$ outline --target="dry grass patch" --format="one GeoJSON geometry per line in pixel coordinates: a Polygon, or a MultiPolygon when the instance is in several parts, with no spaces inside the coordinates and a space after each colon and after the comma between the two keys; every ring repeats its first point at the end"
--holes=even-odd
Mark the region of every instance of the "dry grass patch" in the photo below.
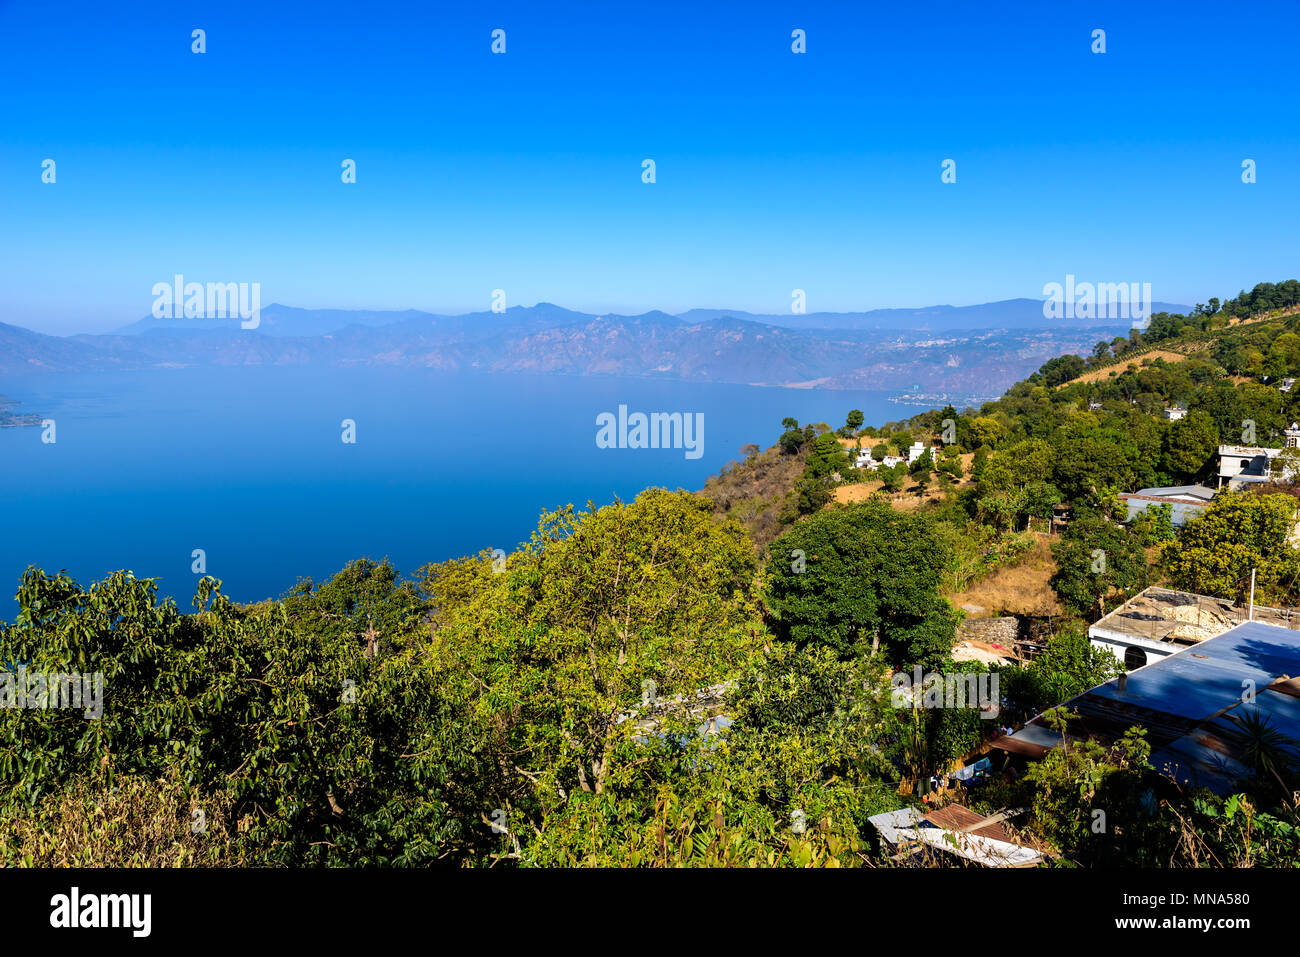
{"type": "Polygon", "coordinates": [[[1056,537],[1036,533],[1037,542],[1016,564],[998,568],[969,585],[964,591],[946,595],[957,608],[970,604],[982,607],[984,611],[974,617],[995,616],[1005,614],[1032,616],[1060,616],[1064,611],[1048,581],[1057,569],[1049,547],[1056,537]]]}

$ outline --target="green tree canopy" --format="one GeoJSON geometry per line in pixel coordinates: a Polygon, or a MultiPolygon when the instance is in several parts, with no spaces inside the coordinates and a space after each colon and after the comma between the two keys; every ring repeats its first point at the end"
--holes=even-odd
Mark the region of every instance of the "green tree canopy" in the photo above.
{"type": "Polygon", "coordinates": [[[1163,567],[1176,588],[1199,593],[1227,597],[1241,601],[1248,589],[1251,569],[1256,569],[1256,600],[1280,602],[1294,598],[1300,567],[1300,553],[1291,542],[1296,523],[1296,499],[1284,494],[1252,494],[1224,491],[1217,494],[1201,517],[1188,522],[1175,540],[1162,546],[1163,567]]]}
{"type": "Polygon", "coordinates": [[[870,502],[820,512],[794,527],[770,546],[765,601],[778,635],[799,645],[824,644],[845,658],[866,654],[877,638],[895,663],[935,663],[950,654],[956,625],[950,605],[937,594],[940,579],[947,562],[946,547],[927,517],[900,513],[884,503],[870,502]]]}

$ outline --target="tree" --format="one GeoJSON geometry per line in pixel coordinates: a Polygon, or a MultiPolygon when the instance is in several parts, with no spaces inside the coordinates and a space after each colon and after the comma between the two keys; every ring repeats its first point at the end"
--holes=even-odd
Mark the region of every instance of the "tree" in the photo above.
{"type": "Polygon", "coordinates": [[[869,653],[879,641],[896,664],[910,663],[933,664],[950,654],[956,623],[950,606],[937,592],[946,561],[946,546],[927,517],[901,514],[884,503],[870,502],[817,513],[771,543],[767,567],[768,587],[764,600],[777,635],[798,645],[825,644],[844,659],[869,653]],[[791,553],[803,555],[803,564],[792,568],[791,553]]]}
{"type": "Polygon", "coordinates": [[[904,463],[893,466],[881,466],[877,471],[880,476],[884,490],[893,493],[901,491],[905,486],[908,474],[904,463]]]}
{"type": "Polygon", "coordinates": [[[824,508],[831,501],[834,482],[830,476],[816,477],[805,474],[795,482],[791,501],[794,511],[783,516],[783,521],[788,525],[800,516],[812,514],[824,508]]]}
{"type": "Polygon", "coordinates": [[[938,467],[940,471],[956,481],[960,481],[963,476],[963,471],[960,456],[950,447],[942,453],[938,467]]]}
{"type": "Polygon", "coordinates": [[[1124,529],[1092,513],[1086,513],[1075,518],[1052,550],[1058,568],[1049,581],[1061,602],[1071,614],[1095,621],[1148,585],[1149,573],[1145,552],[1138,541],[1124,529]]]}
{"type": "Polygon", "coordinates": [[[789,455],[797,454],[807,439],[803,431],[797,428],[793,428],[784,432],[778,439],[778,443],[783,453],[789,455]]]}
{"type": "Polygon", "coordinates": [[[982,469],[979,480],[981,491],[1004,490],[1021,487],[1030,482],[1049,480],[1053,474],[1055,454],[1051,445],[1043,439],[1030,439],[1012,446],[989,457],[987,465],[982,469]]]}
{"type": "Polygon", "coordinates": [[[971,445],[977,448],[985,445],[991,449],[996,446],[1002,435],[1002,428],[997,419],[987,416],[980,416],[972,420],[969,427],[971,445]]]}
{"type": "Polygon", "coordinates": [[[1042,652],[1027,666],[1005,669],[1002,673],[1002,686],[1013,712],[1025,718],[1057,705],[1111,679],[1120,672],[1120,664],[1112,653],[1094,646],[1084,627],[1079,622],[1067,622],[1060,630],[1049,637],[1042,652]]]}
{"type": "Polygon", "coordinates": [[[1284,494],[1254,495],[1224,491],[1217,494],[1201,517],[1186,524],[1177,539],[1163,546],[1161,554],[1162,565],[1176,588],[1194,592],[1229,597],[1241,604],[1249,587],[1251,568],[1256,569],[1256,600],[1283,603],[1295,597],[1297,577],[1300,573],[1300,552],[1288,542],[1296,523],[1296,499],[1284,494]]]}
{"type": "Polygon", "coordinates": [[[1189,411],[1205,411],[1214,422],[1220,441],[1229,444],[1258,444],[1279,432],[1288,423],[1282,412],[1282,394],[1274,389],[1254,383],[1245,383],[1236,388],[1229,382],[1217,382],[1190,403],[1189,411]]]}
{"type": "Polygon", "coordinates": [[[835,435],[828,432],[817,437],[812,443],[806,462],[805,478],[820,479],[848,467],[849,459],[835,435]]]}
{"type": "Polygon", "coordinates": [[[1155,464],[1142,455],[1132,436],[1118,430],[1091,427],[1084,421],[1071,421],[1054,436],[1055,458],[1052,480],[1067,499],[1072,501],[1096,495],[1106,488],[1129,490],[1149,484],[1155,475],[1155,464]]]}
{"type": "Polygon", "coordinates": [[[1077,355],[1069,354],[1050,359],[1042,366],[1036,375],[1041,377],[1047,386],[1052,387],[1058,386],[1079,376],[1085,371],[1085,364],[1083,359],[1077,355]]]}
{"type": "Polygon", "coordinates": [[[1186,417],[1172,424],[1165,436],[1164,460],[1167,471],[1180,479],[1193,480],[1202,472],[1217,449],[1218,441],[1218,432],[1212,419],[1208,413],[1199,410],[1190,412],[1186,417]]]}
{"type": "Polygon", "coordinates": [[[858,431],[862,426],[865,420],[864,414],[861,410],[855,409],[849,412],[846,419],[846,424],[842,431],[843,434],[850,437],[858,431]]]}

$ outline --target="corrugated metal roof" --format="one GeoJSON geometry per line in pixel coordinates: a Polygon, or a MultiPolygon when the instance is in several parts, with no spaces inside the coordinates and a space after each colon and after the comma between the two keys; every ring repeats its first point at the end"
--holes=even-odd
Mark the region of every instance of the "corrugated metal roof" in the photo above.
{"type": "MultiPolygon", "coordinates": [[[[1294,678],[1300,675],[1300,634],[1293,630],[1249,621],[1179,652],[1127,674],[1123,690],[1116,678],[1064,703],[1066,708],[1080,716],[1068,729],[1073,738],[1093,737],[1110,744],[1132,726],[1145,727],[1152,750],[1151,764],[1181,781],[1223,792],[1253,772],[1242,762],[1248,739],[1242,721],[1253,713],[1284,738],[1283,745],[1300,762],[1300,703],[1294,678]]],[[[1060,745],[1060,735],[1045,727],[1041,715],[1014,734],[993,744],[1021,753],[1060,745]]]]}
{"type": "Polygon", "coordinates": [[[923,844],[934,850],[952,854],[969,861],[991,867],[1022,867],[1035,866],[1043,860],[1042,854],[1034,848],[1015,843],[1007,830],[996,823],[974,827],[987,818],[959,805],[950,805],[941,809],[921,809],[910,807],[871,816],[868,820],[891,845],[923,844]]]}

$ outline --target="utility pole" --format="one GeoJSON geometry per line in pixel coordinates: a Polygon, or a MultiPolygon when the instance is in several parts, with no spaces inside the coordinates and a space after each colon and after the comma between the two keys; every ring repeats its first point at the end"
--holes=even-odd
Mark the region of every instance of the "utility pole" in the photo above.
{"type": "Polygon", "coordinates": [[[1252,567],[1251,574],[1250,593],[1248,615],[1248,620],[1253,622],[1253,604],[1255,585],[1256,569],[1252,567]]]}

